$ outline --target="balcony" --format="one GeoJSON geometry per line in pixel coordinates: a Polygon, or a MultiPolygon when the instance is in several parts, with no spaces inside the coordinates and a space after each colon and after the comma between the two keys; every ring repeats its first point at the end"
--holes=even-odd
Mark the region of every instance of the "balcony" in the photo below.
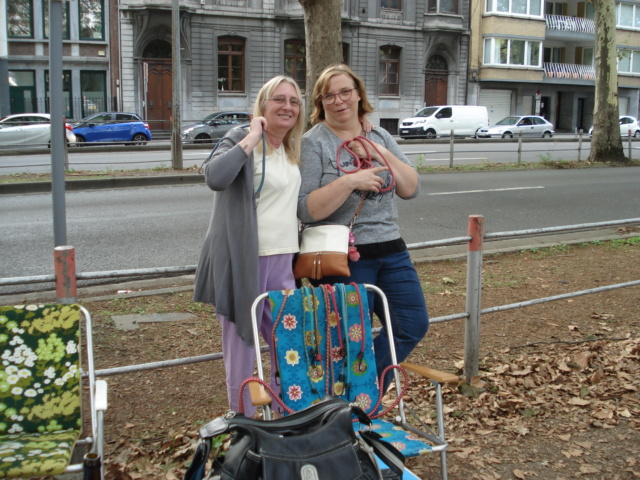
{"type": "Polygon", "coordinates": [[[556,30],[570,32],[589,34],[594,35],[595,33],[595,24],[594,20],[590,19],[560,15],[545,15],[546,27],[549,30],[556,30]]]}
{"type": "Polygon", "coordinates": [[[552,63],[544,62],[543,65],[544,73],[544,77],[549,78],[580,80],[595,80],[595,66],[573,64],[557,63],[552,63]]]}

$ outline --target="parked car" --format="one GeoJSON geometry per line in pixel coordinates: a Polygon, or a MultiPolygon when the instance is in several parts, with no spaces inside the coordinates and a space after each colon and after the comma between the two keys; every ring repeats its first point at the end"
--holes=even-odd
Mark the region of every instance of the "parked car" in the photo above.
{"type": "Polygon", "coordinates": [[[486,138],[496,137],[509,138],[518,137],[521,132],[523,136],[546,137],[551,138],[555,133],[553,125],[541,116],[526,115],[524,116],[509,116],[502,119],[493,125],[485,128],[481,128],[477,133],[477,137],[486,138]]]}
{"type": "Polygon", "coordinates": [[[131,144],[144,145],[152,139],[152,134],[147,123],[142,120],[137,114],[132,113],[110,112],[101,112],[86,117],[80,122],[73,126],[73,130],[76,135],[77,145],[82,145],[90,142],[131,144]]]}
{"type": "MultiPolygon", "coordinates": [[[[51,135],[50,134],[50,114],[44,113],[22,113],[7,116],[0,120],[0,145],[5,146],[50,146],[51,135]]],[[[76,144],[76,137],[70,124],[65,123],[65,131],[67,143],[70,146],[76,144]]]]}
{"type": "MultiPolygon", "coordinates": [[[[635,117],[625,115],[619,117],[620,133],[622,137],[628,137],[630,132],[632,137],[640,137],[640,125],[635,117]]],[[[593,131],[593,125],[589,130],[588,134],[591,138],[593,131]]]]}
{"type": "Polygon", "coordinates": [[[182,143],[211,143],[223,137],[227,131],[236,126],[249,123],[249,113],[245,112],[216,112],[209,115],[199,122],[183,127],[182,132],[182,143]]]}
{"type": "Polygon", "coordinates": [[[483,106],[454,105],[452,106],[431,106],[423,108],[412,117],[403,119],[400,126],[400,137],[404,139],[409,138],[436,138],[442,136],[450,136],[452,129],[455,136],[474,136],[478,130],[489,125],[489,120],[487,108],[483,106]]]}

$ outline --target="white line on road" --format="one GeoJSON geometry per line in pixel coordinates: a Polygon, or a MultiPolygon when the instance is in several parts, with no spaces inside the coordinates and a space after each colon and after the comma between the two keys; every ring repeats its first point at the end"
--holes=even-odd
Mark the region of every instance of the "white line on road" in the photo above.
{"type": "Polygon", "coordinates": [[[448,192],[430,193],[427,195],[451,195],[456,194],[479,193],[489,192],[510,191],[519,190],[540,189],[544,189],[544,186],[535,186],[533,187],[520,187],[504,188],[496,189],[474,190],[462,191],[452,192],[448,192]]]}

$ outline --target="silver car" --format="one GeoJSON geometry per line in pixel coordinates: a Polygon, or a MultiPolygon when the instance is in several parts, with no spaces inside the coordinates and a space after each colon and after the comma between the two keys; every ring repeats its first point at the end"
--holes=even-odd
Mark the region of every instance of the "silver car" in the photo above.
{"type": "Polygon", "coordinates": [[[509,138],[519,137],[520,133],[524,136],[547,137],[551,138],[555,133],[553,125],[541,116],[528,115],[524,116],[510,116],[504,118],[493,125],[479,129],[476,134],[477,137],[486,138],[496,137],[509,138]]]}
{"type": "MultiPolygon", "coordinates": [[[[22,113],[7,116],[0,120],[0,145],[4,147],[17,146],[49,147],[51,138],[50,127],[50,114],[46,113],[22,113]]],[[[76,142],[76,137],[70,124],[64,123],[67,145],[74,145],[76,142]]]]}
{"type": "Polygon", "coordinates": [[[182,143],[211,143],[218,140],[223,137],[228,130],[237,126],[249,123],[249,113],[245,112],[217,112],[209,115],[199,122],[183,127],[182,132],[182,143]]]}

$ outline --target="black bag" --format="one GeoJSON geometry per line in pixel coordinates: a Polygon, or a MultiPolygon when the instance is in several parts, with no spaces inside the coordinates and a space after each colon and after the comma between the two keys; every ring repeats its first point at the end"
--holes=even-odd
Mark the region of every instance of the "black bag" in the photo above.
{"type": "Polygon", "coordinates": [[[185,480],[201,480],[205,474],[205,468],[211,447],[211,438],[226,433],[232,433],[232,441],[228,453],[214,460],[213,467],[207,478],[218,480],[263,480],[268,479],[299,480],[401,480],[404,468],[404,456],[394,447],[373,431],[359,431],[356,435],[352,423],[353,414],[363,424],[369,425],[371,421],[361,409],[337,398],[330,398],[300,412],[272,421],[261,421],[233,413],[217,418],[200,429],[200,441],[191,465],[186,473],[185,480]],[[376,461],[374,453],[388,465],[389,469],[381,470],[376,461]]]}

